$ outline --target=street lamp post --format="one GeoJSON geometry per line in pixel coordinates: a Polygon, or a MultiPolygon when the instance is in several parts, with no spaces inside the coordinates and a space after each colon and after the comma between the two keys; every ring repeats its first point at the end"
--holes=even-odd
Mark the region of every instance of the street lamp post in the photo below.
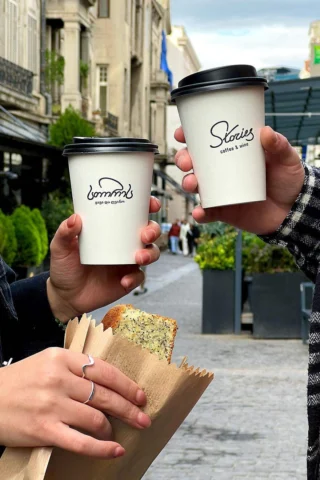
{"type": "Polygon", "coordinates": [[[241,332],[241,327],[242,305],[242,232],[239,228],[236,241],[236,259],[235,282],[235,292],[234,323],[234,333],[238,336],[241,332]]]}

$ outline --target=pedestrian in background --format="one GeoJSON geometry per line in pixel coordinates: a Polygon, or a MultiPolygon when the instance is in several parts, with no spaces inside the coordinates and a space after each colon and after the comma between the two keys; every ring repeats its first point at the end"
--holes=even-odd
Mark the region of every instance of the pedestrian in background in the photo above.
{"type": "Polygon", "coordinates": [[[172,225],[168,235],[170,240],[171,250],[172,254],[176,255],[178,253],[179,249],[179,243],[180,231],[179,220],[177,219],[172,225]]]}
{"type": "Polygon", "coordinates": [[[182,223],[180,231],[180,239],[182,243],[182,251],[184,256],[188,256],[189,252],[188,241],[188,236],[187,238],[188,233],[190,230],[190,225],[187,220],[183,220],[182,223]]]}
{"type": "Polygon", "coordinates": [[[191,224],[190,229],[187,233],[188,249],[188,254],[191,258],[193,256],[194,246],[193,226],[193,224],[192,226],[191,224]]]}
{"type": "Polygon", "coordinates": [[[194,249],[196,252],[199,244],[200,236],[200,231],[199,227],[195,224],[193,224],[192,229],[193,233],[194,245],[194,249]]]}
{"type": "Polygon", "coordinates": [[[200,234],[200,232],[197,226],[191,223],[189,231],[187,233],[188,246],[189,252],[189,256],[192,257],[193,257],[194,253],[197,248],[197,245],[200,234]]]}
{"type": "Polygon", "coordinates": [[[147,293],[148,289],[145,287],[146,281],[146,266],[142,266],[141,265],[140,270],[142,270],[144,274],[144,279],[140,286],[137,287],[134,291],[134,295],[136,296],[147,293]]]}

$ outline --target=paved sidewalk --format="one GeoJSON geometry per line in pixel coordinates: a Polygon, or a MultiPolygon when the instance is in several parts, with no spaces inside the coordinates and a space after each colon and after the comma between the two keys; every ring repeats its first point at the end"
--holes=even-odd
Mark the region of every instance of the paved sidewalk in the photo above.
{"type": "Polygon", "coordinates": [[[145,476],[144,480],[233,480],[248,479],[303,480],[307,477],[305,465],[307,437],[306,393],[307,371],[307,348],[298,341],[263,341],[253,340],[248,336],[201,336],[201,274],[192,260],[164,254],[158,264],[149,268],[148,275],[149,293],[140,297],[127,296],[126,300],[145,310],[174,317],[180,323],[173,360],[179,361],[186,353],[190,362],[215,372],[215,379],[201,400],[145,476]]]}

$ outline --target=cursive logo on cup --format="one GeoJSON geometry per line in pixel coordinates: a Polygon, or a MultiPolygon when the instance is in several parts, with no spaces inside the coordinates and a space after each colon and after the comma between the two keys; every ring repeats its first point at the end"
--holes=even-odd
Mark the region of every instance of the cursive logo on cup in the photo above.
{"type": "Polygon", "coordinates": [[[94,200],[108,198],[117,198],[121,199],[121,198],[129,200],[133,198],[133,191],[130,183],[127,189],[125,189],[122,183],[115,179],[108,177],[104,177],[99,179],[98,184],[101,190],[94,191],[91,184],[89,191],[87,195],[88,200],[94,200]]]}
{"type": "Polygon", "coordinates": [[[211,135],[215,138],[214,144],[210,145],[211,148],[218,148],[225,144],[231,144],[236,141],[243,140],[249,142],[251,142],[254,138],[253,128],[246,129],[241,127],[237,125],[231,128],[229,126],[229,121],[219,121],[212,126],[210,131],[211,135]]]}

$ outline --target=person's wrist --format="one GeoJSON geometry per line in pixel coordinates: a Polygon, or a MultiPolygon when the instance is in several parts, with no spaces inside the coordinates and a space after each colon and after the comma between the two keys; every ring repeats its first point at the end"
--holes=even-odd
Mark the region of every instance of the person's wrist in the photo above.
{"type": "Polygon", "coordinates": [[[49,277],[47,281],[47,295],[49,304],[53,315],[55,319],[65,325],[70,319],[75,318],[79,314],[72,307],[60,294],[58,290],[52,283],[50,277],[49,277]]]}

